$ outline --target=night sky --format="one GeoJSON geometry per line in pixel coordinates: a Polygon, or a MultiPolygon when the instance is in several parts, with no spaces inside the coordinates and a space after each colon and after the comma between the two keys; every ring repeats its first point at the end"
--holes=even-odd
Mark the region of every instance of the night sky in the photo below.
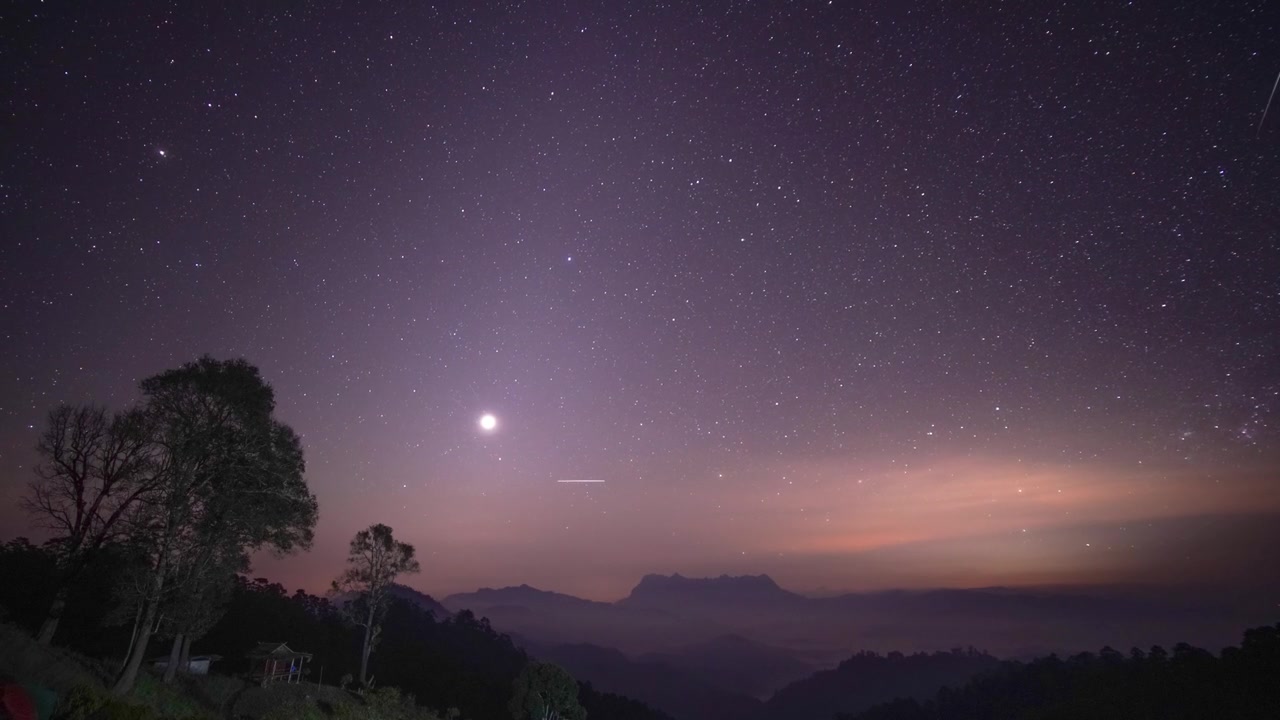
{"type": "Polygon", "coordinates": [[[1253,582],[1267,525],[1280,520],[1280,106],[1259,125],[1280,66],[1280,9],[1263,3],[1075,3],[745,2],[316,3],[286,11],[285,4],[9,3],[2,12],[4,148],[0,170],[0,535],[37,534],[17,508],[46,412],[61,401],[129,405],[139,379],[206,354],[250,360],[277,390],[278,416],[301,433],[322,516],[312,552],[284,560],[260,557],[255,573],[318,592],[340,571],[351,535],[377,521],[418,547],[424,571],[409,583],[434,594],[521,583],[598,599],[620,598],[644,573],[767,573],[794,591],[1009,584],[1253,582]]]}

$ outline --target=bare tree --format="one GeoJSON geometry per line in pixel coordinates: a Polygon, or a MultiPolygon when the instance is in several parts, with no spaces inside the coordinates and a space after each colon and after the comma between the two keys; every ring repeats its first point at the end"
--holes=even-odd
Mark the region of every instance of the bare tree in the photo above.
{"type": "Polygon", "coordinates": [[[109,416],[102,407],[61,405],[49,413],[48,424],[36,446],[41,460],[35,471],[39,479],[31,483],[22,503],[26,511],[54,534],[52,542],[57,551],[60,570],[55,594],[37,639],[46,646],[52,641],[67,602],[71,585],[98,551],[121,536],[128,513],[154,488],[155,466],[145,414],[137,409],[109,416]]]}
{"type": "Polygon", "coordinates": [[[368,662],[373,647],[381,630],[381,621],[387,598],[387,593],[399,573],[417,573],[421,568],[414,556],[414,546],[394,540],[392,528],[382,524],[376,524],[357,533],[350,544],[348,568],[333,584],[334,590],[358,593],[357,597],[347,604],[347,611],[355,623],[364,628],[364,635],[359,678],[361,685],[366,682],[368,662]]]}

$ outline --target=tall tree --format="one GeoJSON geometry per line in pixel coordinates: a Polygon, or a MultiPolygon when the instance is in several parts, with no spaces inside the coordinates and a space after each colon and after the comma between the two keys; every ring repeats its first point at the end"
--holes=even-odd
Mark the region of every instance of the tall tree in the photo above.
{"type": "Polygon", "coordinates": [[[53,598],[37,638],[39,643],[47,646],[54,637],[68,600],[69,588],[102,548],[120,537],[129,513],[154,488],[155,468],[147,417],[140,409],[111,415],[102,407],[62,405],[51,411],[36,448],[41,460],[36,468],[37,480],[31,483],[22,503],[27,512],[55,534],[50,542],[59,562],[53,598]]]}
{"type": "Polygon", "coordinates": [[[147,569],[141,590],[139,631],[113,690],[118,694],[128,693],[135,682],[162,604],[206,575],[191,568],[222,565],[205,559],[247,556],[261,547],[284,553],[310,545],[317,516],[317,502],[305,484],[302,448],[296,433],[274,419],[274,393],[255,367],[242,360],[220,361],[207,357],[142,381],[158,466],[156,488],[131,516],[131,539],[142,549],[147,569]]]}
{"type": "Polygon", "coordinates": [[[515,681],[513,695],[509,708],[516,720],[585,720],[587,714],[578,701],[579,686],[573,677],[560,666],[549,663],[530,662],[522,671],[515,681]]]}
{"type": "Polygon", "coordinates": [[[362,685],[366,682],[369,656],[381,630],[381,621],[386,604],[388,590],[401,573],[417,573],[421,569],[415,557],[414,546],[394,540],[392,528],[382,524],[376,524],[358,532],[350,543],[348,568],[333,584],[334,590],[357,593],[348,606],[348,613],[356,624],[364,628],[364,632],[359,679],[362,685]]]}
{"type": "MultiPolygon", "coordinates": [[[[286,479],[287,491],[282,498],[275,489],[242,484],[234,487],[235,492],[222,492],[201,515],[200,521],[187,538],[191,544],[175,556],[179,559],[173,569],[166,601],[162,608],[172,635],[171,659],[164,676],[165,682],[172,682],[177,669],[186,667],[190,643],[204,634],[221,617],[231,590],[231,579],[235,573],[249,571],[249,557],[243,541],[255,533],[272,532],[272,528],[288,530],[292,525],[278,523],[280,517],[307,511],[290,505],[306,493],[302,477],[302,453],[300,441],[289,427],[273,422],[270,436],[271,450],[261,457],[269,476],[286,479]]],[[[277,538],[266,541],[274,547],[292,544],[291,538],[277,538]]]]}

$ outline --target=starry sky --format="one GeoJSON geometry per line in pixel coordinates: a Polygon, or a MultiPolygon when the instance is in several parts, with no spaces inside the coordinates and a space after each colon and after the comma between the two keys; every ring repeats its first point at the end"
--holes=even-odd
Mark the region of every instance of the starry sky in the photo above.
{"type": "Polygon", "coordinates": [[[0,164],[0,521],[5,537],[36,533],[17,507],[45,415],[58,402],[134,403],[139,379],[206,354],[250,360],[277,390],[278,416],[301,433],[322,516],[312,552],[283,560],[259,557],[257,573],[318,592],[340,571],[353,532],[380,521],[418,548],[424,570],[409,583],[434,594],[522,583],[603,600],[623,596],[643,573],[766,573],[798,592],[940,586],[1203,582],[1250,586],[1280,501],[1280,107],[1262,119],[1280,64],[1280,12],[1264,3],[586,2],[298,4],[11,3],[0,13],[5,144],[0,164]]]}

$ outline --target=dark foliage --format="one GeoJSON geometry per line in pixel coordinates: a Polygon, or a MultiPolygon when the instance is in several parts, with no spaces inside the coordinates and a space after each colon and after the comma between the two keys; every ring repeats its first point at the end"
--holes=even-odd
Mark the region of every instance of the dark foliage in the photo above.
{"type": "Polygon", "coordinates": [[[671,720],[670,716],[663,714],[636,700],[611,693],[599,692],[589,683],[579,683],[579,702],[586,711],[588,720],[671,720]]]}
{"type": "MultiPolygon", "coordinates": [[[[371,673],[378,685],[394,685],[412,694],[423,704],[443,711],[456,707],[467,720],[510,720],[508,705],[514,682],[531,659],[509,637],[494,630],[486,618],[478,618],[466,609],[439,621],[432,612],[407,599],[392,600],[384,622],[384,632],[378,648],[371,661],[371,673]]],[[[599,720],[670,720],[665,716],[637,700],[595,690],[589,685],[579,684],[579,702],[591,718],[599,720]]]]}
{"type": "Polygon", "coordinates": [[[511,696],[513,682],[528,661],[523,651],[517,648],[509,638],[494,631],[485,619],[478,620],[468,611],[438,622],[433,614],[404,601],[393,601],[388,609],[384,622],[384,632],[371,663],[371,674],[378,685],[392,684],[412,694],[424,705],[441,709],[457,706],[469,720],[508,720],[507,704],[511,696]]]}
{"type": "Polygon", "coordinates": [[[1177,645],[1171,654],[1158,646],[1145,653],[1134,648],[1128,656],[1106,647],[1096,654],[1084,653],[1065,660],[1052,656],[1027,663],[1007,663],[957,689],[945,689],[923,704],[914,700],[901,700],[842,718],[864,720],[1065,720],[1077,718],[1140,720],[1218,718],[1238,720],[1262,720],[1280,717],[1280,625],[1246,631],[1242,646],[1229,648],[1217,657],[1207,651],[1184,644],[1177,645]]]}
{"type": "Polygon", "coordinates": [[[826,720],[839,713],[855,713],[897,698],[928,698],[945,686],[957,686],[966,682],[979,673],[997,667],[999,662],[994,656],[971,649],[907,655],[895,652],[884,655],[868,652],[861,652],[840,663],[837,668],[816,673],[807,678],[791,684],[779,691],[766,704],[766,717],[781,720],[826,720]]]}
{"type": "Polygon", "coordinates": [[[218,654],[224,658],[215,669],[227,673],[243,673],[249,669],[245,655],[259,642],[287,642],[292,648],[313,654],[309,680],[317,681],[322,670],[325,678],[334,682],[344,674],[354,673],[358,666],[359,638],[355,631],[326,599],[298,591],[291,596],[282,585],[260,578],[252,580],[236,575],[233,592],[223,617],[196,646],[200,653],[218,654]]]}
{"type": "Polygon", "coordinates": [[[4,609],[6,620],[33,632],[38,629],[52,600],[57,578],[57,556],[47,549],[33,544],[25,537],[19,537],[0,545],[0,578],[21,578],[22,582],[0,582],[0,608],[4,609]]]}
{"type": "MultiPolygon", "coordinates": [[[[125,618],[118,613],[118,603],[114,601],[116,584],[128,562],[119,546],[111,545],[94,552],[94,560],[71,580],[67,602],[60,624],[58,643],[93,656],[119,655],[128,643],[132,617],[125,618]]],[[[59,573],[57,554],[52,547],[34,545],[21,536],[0,546],[0,578],[20,578],[21,582],[0,582],[0,617],[34,634],[41,626],[57,588],[59,573]]]]}

